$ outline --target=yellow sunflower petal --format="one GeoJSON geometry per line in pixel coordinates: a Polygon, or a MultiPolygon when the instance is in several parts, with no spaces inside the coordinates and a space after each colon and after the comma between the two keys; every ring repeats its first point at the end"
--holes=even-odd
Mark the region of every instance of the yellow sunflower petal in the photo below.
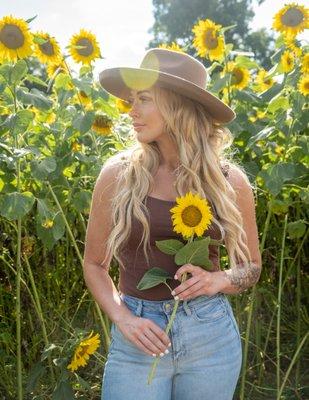
{"type": "Polygon", "coordinates": [[[198,194],[195,195],[189,191],[185,196],[181,197],[177,197],[176,202],[176,206],[170,209],[172,216],[171,216],[173,223],[173,228],[175,232],[182,234],[182,237],[189,238],[195,234],[200,237],[209,226],[212,220],[213,216],[210,208],[206,199],[201,198],[198,194]]]}
{"type": "Polygon", "coordinates": [[[273,28],[278,31],[290,38],[294,37],[305,29],[309,27],[309,9],[301,5],[295,3],[291,3],[286,5],[275,14],[273,18],[273,28]]]}
{"type": "Polygon", "coordinates": [[[26,58],[32,54],[32,49],[33,39],[32,35],[29,30],[27,23],[22,19],[15,18],[11,16],[4,16],[0,21],[0,61],[11,61],[15,62],[18,59],[26,58]]]}
{"type": "Polygon", "coordinates": [[[302,76],[298,83],[298,87],[297,85],[299,92],[301,92],[304,96],[308,96],[309,94],[309,74],[302,76]]]}
{"type": "Polygon", "coordinates": [[[221,26],[216,24],[212,21],[208,19],[204,20],[200,20],[193,28],[192,31],[195,35],[193,41],[193,45],[197,50],[198,54],[202,57],[208,57],[211,61],[216,60],[222,61],[225,49],[224,39],[220,32],[221,26]]]}
{"type": "Polygon", "coordinates": [[[60,47],[57,41],[47,33],[37,32],[34,36],[35,48],[34,55],[38,58],[40,62],[48,64],[55,64],[61,62],[61,52],[60,47]]]}
{"type": "Polygon", "coordinates": [[[69,46],[69,51],[74,61],[79,62],[85,64],[90,64],[95,59],[100,57],[100,51],[98,43],[95,35],[88,31],[81,29],[79,33],[74,35],[71,39],[69,46]]]}
{"type": "Polygon", "coordinates": [[[160,43],[159,48],[162,48],[172,50],[178,52],[184,53],[184,51],[176,42],[172,42],[170,45],[166,44],[161,44],[160,43]]]}

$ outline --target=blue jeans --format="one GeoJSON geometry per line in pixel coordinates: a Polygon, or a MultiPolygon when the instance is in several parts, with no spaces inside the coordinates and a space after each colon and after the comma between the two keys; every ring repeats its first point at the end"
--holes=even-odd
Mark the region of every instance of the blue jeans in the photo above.
{"type": "MultiPolygon", "coordinates": [[[[172,345],[169,349],[169,353],[160,358],[153,381],[149,386],[147,380],[154,358],[137,348],[133,343],[126,339],[113,322],[111,328],[111,342],[104,370],[101,400],[228,400],[232,400],[241,368],[242,352],[240,333],[227,297],[221,293],[211,296],[204,295],[188,301],[180,301],[169,336],[172,345]]],[[[150,319],[165,330],[173,309],[174,300],[152,301],[141,299],[120,293],[121,298],[134,315],[150,319]]]]}

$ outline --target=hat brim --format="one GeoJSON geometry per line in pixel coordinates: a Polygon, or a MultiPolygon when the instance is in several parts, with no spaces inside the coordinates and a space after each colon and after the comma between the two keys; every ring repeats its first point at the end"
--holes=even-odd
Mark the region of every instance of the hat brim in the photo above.
{"type": "Polygon", "coordinates": [[[146,90],[155,85],[173,90],[178,93],[195,100],[204,105],[211,116],[219,123],[230,123],[236,116],[234,111],[222,101],[205,89],[203,89],[191,82],[173,75],[155,70],[139,68],[120,67],[118,68],[111,68],[103,70],[99,75],[99,81],[102,87],[109,93],[117,97],[127,101],[131,94],[131,90],[146,90]]]}

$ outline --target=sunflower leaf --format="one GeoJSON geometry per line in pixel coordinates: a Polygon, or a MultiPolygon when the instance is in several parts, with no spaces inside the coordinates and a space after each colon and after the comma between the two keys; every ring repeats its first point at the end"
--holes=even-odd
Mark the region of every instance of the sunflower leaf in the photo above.
{"type": "Polygon", "coordinates": [[[190,243],[188,243],[182,248],[178,251],[175,257],[175,263],[178,265],[183,265],[189,263],[199,266],[203,268],[211,268],[212,264],[209,258],[209,246],[211,238],[208,235],[205,239],[201,240],[194,241],[190,243]]]}
{"type": "Polygon", "coordinates": [[[137,289],[142,290],[148,289],[158,285],[162,283],[166,283],[167,278],[168,279],[173,279],[173,278],[169,276],[168,272],[160,268],[154,267],[146,272],[142,278],[139,282],[137,286],[137,289]]]}
{"type": "Polygon", "coordinates": [[[171,255],[175,255],[184,245],[181,241],[174,239],[171,239],[167,240],[155,241],[156,245],[163,253],[171,255]]]}

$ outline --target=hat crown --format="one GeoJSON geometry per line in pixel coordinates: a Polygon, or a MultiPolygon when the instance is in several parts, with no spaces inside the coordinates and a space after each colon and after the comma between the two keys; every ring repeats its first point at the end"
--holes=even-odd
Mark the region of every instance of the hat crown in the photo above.
{"type": "Polygon", "coordinates": [[[159,72],[169,74],[188,81],[204,89],[206,88],[208,77],[207,71],[204,65],[200,62],[187,54],[167,49],[156,48],[148,50],[141,63],[140,68],[158,71],[159,72]]]}

